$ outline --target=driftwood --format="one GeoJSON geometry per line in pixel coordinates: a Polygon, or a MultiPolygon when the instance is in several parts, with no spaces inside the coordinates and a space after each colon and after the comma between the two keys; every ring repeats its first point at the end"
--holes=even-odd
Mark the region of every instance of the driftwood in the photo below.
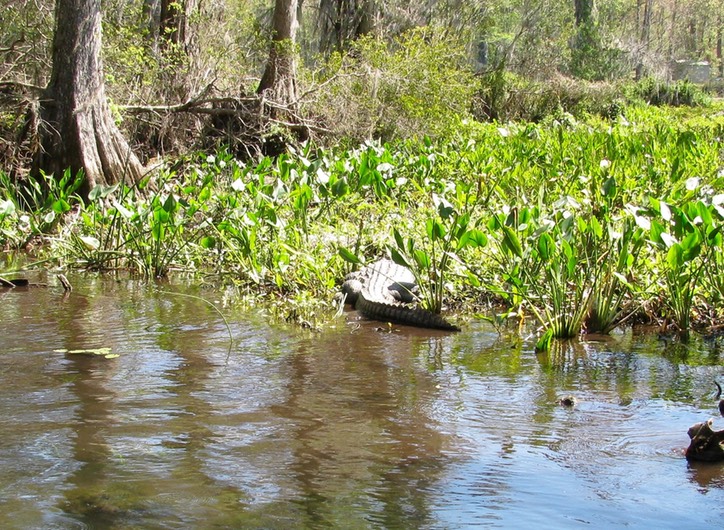
{"type": "Polygon", "coordinates": [[[0,276],[0,287],[9,288],[21,287],[25,287],[29,285],[29,281],[26,279],[6,279],[0,276]]]}
{"type": "Polygon", "coordinates": [[[687,433],[691,440],[691,442],[685,453],[687,460],[693,460],[713,462],[724,460],[724,430],[718,431],[714,431],[711,427],[714,420],[710,419],[708,421],[696,424],[689,428],[687,433]]]}

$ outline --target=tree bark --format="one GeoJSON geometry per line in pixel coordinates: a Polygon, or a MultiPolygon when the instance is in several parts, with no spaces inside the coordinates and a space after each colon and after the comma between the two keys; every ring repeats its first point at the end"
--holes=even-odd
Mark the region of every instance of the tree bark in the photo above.
{"type": "Polygon", "coordinates": [[[372,32],[374,28],[376,6],[373,0],[321,0],[317,13],[317,21],[319,36],[319,49],[322,54],[329,54],[332,50],[340,51],[344,49],[349,42],[361,36],[372,32]]]}
{"type": "Polygon", "coordinates": [[[576,26],[592,23],[594,18],[595,4],[595,0],[574,0],[574,13],[576,26]]]}
{"type": "Polygon", "coordinates": [[[162,42],[169,43],[178,46],[180,50],[187,54],[191,53],[191,34],[189,20],[190,16],[196,11],[198,0],[160,0],[160,12],[159,35],[162,42]]]}
{"type": "Polygon", "coordinates": [[[297,14],[298,0],[276,0],[275,5],[272,24],[272,39],[269,56],[264,73],[257,90],[257,94],[262,94],[280,104],[289,105],[296,101],[297,92],[296,87],[296,52],[295,47],[297,26],[298,28],[297,14]]]}
{"type": "Polygon", "coordinates": [[[56,0],[55,27],[52,50],[53,67],[51,77],[41,104],[40,148],[34,159],[34,172],[37,176],[41,170],[59,178],[68,167],[72,172],[84,171],[85,181],[80,191],[86,195],[97,184],[111,184],[123,180],[135,182],[142,176],[142,166],[114,123],[106,98],[100,54],[101,42],[100,0],[56,0]]]}

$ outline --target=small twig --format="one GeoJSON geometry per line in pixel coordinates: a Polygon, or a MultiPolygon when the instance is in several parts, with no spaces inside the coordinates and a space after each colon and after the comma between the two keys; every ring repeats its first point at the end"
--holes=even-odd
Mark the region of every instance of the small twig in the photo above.
{"type": "Polygon", "coordinates": [[[66,277],[62,274],[58,274],[57,276],[64,289],[65,293],[69,293],[73,290],[72,286],[66,277]]]}

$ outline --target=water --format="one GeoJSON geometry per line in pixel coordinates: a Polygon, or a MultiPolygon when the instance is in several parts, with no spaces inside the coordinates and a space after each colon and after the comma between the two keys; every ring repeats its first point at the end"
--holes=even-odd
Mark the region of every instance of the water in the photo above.
{"type": "MultiPolygon", "coordinates": [[[[712,378],[724,379],[720,344],[695,341],[689,347],[630,332],[562,346],[546,356],[533,353],[533,338],[497,332],[486,324],[470,324],[458,335],[401,328],[389,334],[349,313],[335,328],[320,333],[269,325],[261,311],[235,312],[221,292],[174,285],[147,285],[130,280],[78,275],[70,278],[76,289],[66,298],[53,278],[36,277],[50,286],[0,292],[0,528],[517,528],[521,527],[570,528],[719,528],[724,514],[724,464],[694,465],[683,459],[688,427],[717,414],[712,378]],[[221,317],[204,302],[171,292],[202,296],[216,303],[230,322],[233,348],[221,317]],[[109,347],[116,358],[63,351],[109,347]],[[566,394],[579,400],[572,410],[557,403],[566,394]]],[[[724,419],[717,417],[715,428],[724,429],[724,419]]]]}

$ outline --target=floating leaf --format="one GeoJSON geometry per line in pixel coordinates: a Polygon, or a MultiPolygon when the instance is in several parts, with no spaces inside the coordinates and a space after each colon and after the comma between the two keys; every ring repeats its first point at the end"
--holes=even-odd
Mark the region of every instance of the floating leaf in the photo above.
{"type": "Polygon", "coordinates": [[[62,349],[52,350],[57,353],[64,353],[76,355],[81,355],[102,356],[107,359],[110,359],[119,357],[119,354],[115,354],[111,353],[111,348],[107,347],[100,347],[102,348],[88,349],[73,349],[75,350],[62,349]]]}

